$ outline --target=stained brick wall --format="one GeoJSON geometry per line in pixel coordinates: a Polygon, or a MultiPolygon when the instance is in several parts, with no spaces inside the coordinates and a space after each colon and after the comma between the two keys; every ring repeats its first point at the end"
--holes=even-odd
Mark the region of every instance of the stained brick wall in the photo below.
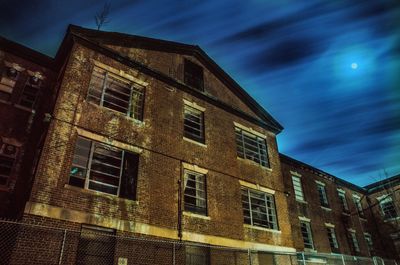
{"type": "MultiPolygon", "coordinates": [[[[291,246],[291,236],[286,199],[282,179],[275,135],[268,131],[211,104],[179,90],[170,91],[163,82],[135,70],[80,45],[75,45],[69,57],[51,124],[43,151],[31,196],[29,201],[97,215],[101,217],[111,217],[123,220],[136,221],[177,230],[178,222],[178,182],[182,176],[182,162],[193,164],[209,170],[207,177],[207,189],[209,221],[183,215],[182,230],[235,239],[254,241],[274,245],[291,246]],[[78,128],[143,149],[141,154],[137,190],[139,203],[68,186],[69,174],[78,128]],[[88,90],[93,64],[93,59],[149,83],[145,90],[144,122],[138,125],[131,119],[114,112],[89,103],[85,100],[88,90]],[[275,199],[280,230],[280,234],[244,228],[239,179],[243,180],[276,190],[275,199]],[[254,163],[237,158],[234,127],[233,122],[238,122],[268,136],[267,141],[271,169],[264,168],[254,163]],[[195,102],[205,108],[205,147],[183,140],[183,99],[195,102]]],[[[210,83],[221,91],[227,91],[220,83],[210,83]]],[[[151,63],[165,64],[162,57],[151,63]]]]}

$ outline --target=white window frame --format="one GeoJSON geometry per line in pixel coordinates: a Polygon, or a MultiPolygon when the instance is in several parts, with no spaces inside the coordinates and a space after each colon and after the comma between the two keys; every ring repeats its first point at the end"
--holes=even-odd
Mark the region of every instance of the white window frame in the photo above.
{"type": "MultiPolygon", "coordinates": [[[[126,76],[120,75],[116,73],[117,71],[110,68],[111,67],[101,65],[101,67],[97,62],[93,67],[91,75],[91,79],[88,90],[87,99],[88,101],[100,106],[122,114],[132,118],[139,121],[143,121],[144,104],[145,96],[145,87],[141,84],[132,80],[132,78],[126,78],[126,76]],[[114,97],[109,91],[112,89],[107,89],[107,85],[110,78],[126,84],[127,86],[124,88],[130,90],[130,92],[124,94],[128,98],[130,102],[126,101],[128,105],[125,112],[108,107],[104,105],[106,96],[115,98],[121,101],[123,99],[114,97]],[[98,78],[100,78],[102,83],[101,87],[94,86],[93,81],[95,77],[95,72],[99,73],[98,78]],[[100,91],[100,98],[94,93],[100,91]]],[[[115,105],[119,107],[120,109],[124,109],[126,107],[117,105],[109,101],[108,104],[115,105]]],[[[121,95],[123,93],[117,92],[121,95]]]]}
{"type": "Polygon", "coordinates": [[[300,230],[302,237],[305,249],[309,249],[313,250],[315,249],[311,227],[311,223],[310,221],[300,220],[300,230]],[[304,229],[305,231],[302,230],[304,229]],[[307,241],[309,242],[306,242],[307,241]]]}
{"type": "Polygon", "coordinates": [[[360,196],[353,194],[352,197],[353,197],[353,201],[356,207],[359,217],[360,217],[364,218],[365,214],[364,215],[364,210],[362,205],[361,198],[360,196]]]}
{"type": "Polygon", "coordinates": [[[388,195],[386,195],[379,198],[378,199],[381,212],[381,214],[385,220],[388,220],[393,219],[398,217],[398,215],[396,207],[393,201],[393,200],[392,196],[388,195]],[[390,203],[393,210],[395,214],[393,217],[391,213],[389,217],[385,212],[384,204],[388,204],[386,203],[390,203]]]}
{"type": "Polygon", "coordinates": [[[208,215],[207,198],[207,189],[206,174],[202,172],[198,172],[190,169],[184,168],[184,181],[183,186],[184,190],[183,192],[184,200],[183,198],[184,204],[184,209],[186,212],[190,212],[195,214],[207,216],[208,215]],[[194,181],[191,179],[189,180],[190,176],[195,178],[195,189],[194,187],[195,194],[194,196],[188,192],[194,188],[187,185],[189,181],[194,181]],[[188,198],[195,198],[195,204],[188,203],[188,198]]]}
{"type": "Polygon", "coordinates": [[[243,211],[244,223],[249,225],[269,229],[275,230],[279,230],[278,220],[275,201],[274,195],[272,194],[250,188],[245,186],[241,186],[242,202],[243,211]],[[257,213],[266,217],[266,218],[261,221],[266,222],[268,224],[264,225],[255,222],[254,217],[257,213]],[[263,200],[263,204],[256,207],[255,203],[252,202],[252,198],[256,200],[263,200]],[[248,211],[250,215],[246,215],[246,211],[248,211]],[[248,204],[248,208],[244,207],[248,204]],[[260,209],[257,211],[256,209],[260,209]]]}
{"type": "Polygon", "coordinates": [[[338,250],[339,248],[339,247],[336,235],[335,228],[331,226],[326,226],[326,227],[328,234],[328,239],[330,244],[331,250],[338,250]]]}
{"type": "Polygon", "coordinates": [[[302,185],[302,181],[301,177],[292,175],[292,182],[294,190],[296,200],[303,202],[305,202],[303,189],[302,185]]]}
{"type": "Polygon", "coordinates": [[[205,136],[204,117],[204,111],[203,111],[198,108],[196,108],[187,104],[184,104],[184,137],[197,142],[204,144],[205,142],[205,136]],[[198,125],[199,129],[194,127],[187,123],[193,123],[198,125]],[[191,116],[200,121],[198,122],[194,121],[193,119],[189,119],[188,116],[191,116]],[[190,132],[190,129],[198,132],[197,134],[193,133],[190,132]]]}
{"type": "Polygon", "coordinates": [[[367,246],[369,250],[370,251],[374,250],[372,237],[371,234],[367,233],[364,233],[364,237],[367,244],[367,246]]]}
{"type": "Polygon", "coordinates": [[[252,161],[258,164],[263,167],[270,168],[270,164],[269,160],[267,140],[266,137],[261,137],[260,134],[250,132],[243,128],[245,126],[239,126],[235,123],[235,132],[237,155],[238,157],[244,159],[252,161]],[[256,143],[252,145],[248,141],[256,143]],[[251,148],[256,149],[255,151],[251,148]]]}
{"type": "Polygon", "coordinates": [[[316,182],[317,186],[318,195],[319,197],[320,203],[322,207],[327,207],[327,208],[331,207],[329,205],[328,197],[327,196],[325,184],[320,182],[316,182]]]}
{"type": "Polygon", "coordinates": [[[355,252],[359,253],[360,251],[360,249],[356,234],[357,233],[353,230],[348,230],[348,232],[352,245],[353,248],[355,252]]]}
{"type": "Polygon", "coordinates": [[[349,207],[347,202],[346,193],[344,190],[339,190],[339,189],[337,190],[339,199],[341,203],[342,209],[344,212],[348,212],[349,211],[349,207]]]}

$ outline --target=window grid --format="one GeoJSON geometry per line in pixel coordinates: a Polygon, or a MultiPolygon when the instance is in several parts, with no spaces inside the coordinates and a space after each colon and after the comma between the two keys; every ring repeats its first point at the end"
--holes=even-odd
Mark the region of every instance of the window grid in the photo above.
{"type": "Polygon", "coordinates": [[[348,212],[349,210],[348,204],[346,198],[345,193],[338,191],[338,195],[340,200],[341,206],[342,204],[342,209],[344,212],[348,212]]]}
{"type": "Polygon", "coordinates": [[[25,85],[19,100],[19,105],[32,109],[35,107],[39,96],[40,91],[40,87],[41,81],[32,76],[29,80],[25,85]]]}
{"type": "Polygon", "coordinates": [[[295,194],[296,199],[301,201],[305,201],[302,187],[301,178],[296,176],[292,176],[292,180],[295,194]]]}
{"type": "Polygon", "coordinates": [[[351,241],[353,249],[356,252],[360,252],[360,250],[358,242],[356,235],[356,233],[354,232],[349,232],[350,241],[351,241]]]}
{"type": "Polygon", "coordinates": [[[141,86],[131,81],[109,72],[101,68],[95,66],[93,71],[88,93],[88,101],[124,114],[138,120],[143,120],[144,87],[141,86]]]}
{"type": "Polygon", "coordinates": [[[192,171],[186,170],[184,172],[184,197],[185,211],[189,211],[195,213],[203,215],[207,215],[207,207],[206,184],[206,175],[192,171]]]}
{"type": "Polygon", "coordinates": [[[138,155],[127,152],[105,144],[92,141],[78,136],[76,143],[71,169],[69,183],[71,185],[87,189],[114,195],[125,198],[131,199],[135,199],[136,194],[136,181],[138,166],[138,155]]]}
{"type": "Polygon", "coordinates": [[[265,167],[269,167],[268,152],[267,153],[266,139],[262,138],[238,128],[235,128],[236,139],[237,149],[237,156],[246,159],[251,160],[265,167]]]}
{"type": "Polygon", "coordinates": [[[329,207],[328,199],[327,196],[325,186],[320,184],[317,184],[318,192],[321,205],[321,206],[325,207],[329,207]]]}
{"type": "Polygon", "coordinates": [[[373,249],[373,243],[371,235],[368,233],[364,233],[364,237],[368,247],[369,251],[372,251],[373,249]]]}
{"type": "Polygon", "coordinates": [[[398,217],[397,212],[391,196],[386,196],[385,198],[379,201],[379,203],[384,219],[389,219],[398,217]]]}
{"type": "Polygon", "coordinates": [[[17,152],[17,147],[13,145],[9,144],[1,143],[0,141],[0,186],[7,186],[8,184],[9,179],[12,173],[17,152]]]}
{"type": "Polygon", "coordinates": [[[331,227],[327,227],[328,238],[329,240],[330,245],[332,252],[337,251],[338,247],[338,244],[335,232],[335,229],[331,227]]]}
{"type": "Polygon", "coordinates": [[[258,226],[276,230],[278,230],[278,226],[275,205],[274,198],[272,195],[242,187],[242,204],[244,216],[244,223],[249,224],[254,226],[258,226]]]}
{"type": "Polygon", "coordinates": [[[300,226],[303,239],[304,245],[304,247],[310,249],[314,249],[313,241],[312,236],[311,227],[309,222],[304,221],[300,221],[300,226]]]}
{"type": "Polygon", "coordinates": [[[359,197],[353,196],[353,201],[356,206],[358,214],[360,217],[364,217],[363,206],[362,208],[361,199],[359,197]]]}
{"type": "Polygon", "coordinates": [[[201,111],[186,105],[184,107],[184,136],[186,137],[197,141],[203,143],[205,142],[204,135],[204,113],[201,111]]]}

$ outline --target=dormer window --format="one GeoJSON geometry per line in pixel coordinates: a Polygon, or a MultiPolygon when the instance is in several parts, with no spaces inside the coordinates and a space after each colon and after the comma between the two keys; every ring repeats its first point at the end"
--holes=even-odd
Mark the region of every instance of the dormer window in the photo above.
{"type": "Polygon", "coordinates": [[[200,91],[204,91],[203,72],[203,68],[200,66],[188,60],[184,60],[184,82],[185,84],[194,88],[200,91]]]}

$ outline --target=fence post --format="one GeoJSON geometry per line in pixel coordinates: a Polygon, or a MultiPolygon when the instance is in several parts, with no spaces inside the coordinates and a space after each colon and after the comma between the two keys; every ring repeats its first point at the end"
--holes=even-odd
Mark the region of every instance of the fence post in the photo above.
{"type": "Polygon", "coordinates": [[[249,265],[252,265],[251,252],[250,248],[249,250],[248,248],[248,255],[249,261],[249,265]]]}
{"type": "Polygon", "coordinates": [[[61,248],[60,253],[59,260],[58,264],[61,265],[62,263],[64,251],[66,238],[67,231],[65,228],[63,235],[63,239],[61,248]]]}
{"type": "Polygon", "coordinates": [[[341,256],[343,265],[346,265],[344,258],[344,257],[343,253],[341,256]]]}
{"type": "Polygon", "coordinates": [[[175,247],[175,242],[173,242],[173,265],[177,264],[176,263],[176,254],[175,250],[176,246],[175,247]]]}
{"type": "Polygon", "coordinates": [[[304,252],[301,252],[301,257],[303,260],[303,264],[306,265],[306,257],[304,256],[304,252]]]}

